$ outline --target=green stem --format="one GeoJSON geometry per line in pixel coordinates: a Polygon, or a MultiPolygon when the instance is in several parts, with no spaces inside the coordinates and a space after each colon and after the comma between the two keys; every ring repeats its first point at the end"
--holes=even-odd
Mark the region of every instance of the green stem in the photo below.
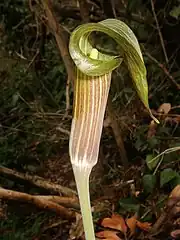
{"type": "Polygon", "coordinates": [[[73,169],[76,182],[81,209],[81,211],[83,223],[85,235],[86,240],[95,240],[94,228],[93,224],[93,220],[91,210],[90,198],[89,189],[89,178],[91,171],[92,168],[87,167],[83,167],[77,166],[73,164],[73,169]]]}

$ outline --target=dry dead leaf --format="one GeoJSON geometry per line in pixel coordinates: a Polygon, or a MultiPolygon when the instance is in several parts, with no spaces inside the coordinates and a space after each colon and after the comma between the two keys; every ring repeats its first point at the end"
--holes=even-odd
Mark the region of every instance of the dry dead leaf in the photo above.
{"type": "Polygon", "coordinates": [[[169,201],[168,199],[167,206],[170,207],[171,207],[179,201],[180,201],[180,184],[176,186],[172,191],[169,196],[169,201]]]}
{"type": "Polygon", "coordinates": [[[175,198],[180,197],[180,184],[178,185],[174,188],[170,194],[169,198],[175,198]]]}
{"type": "Polygon", "coordinates": [[[96,232],[96,237],[100,238],[104,240],[121,240],[117,235],[118,232],[116,231],[102,231],[97,233],[96,232]]]}
{"type": "Polygon", "coordinates": [[[141,192],[140,191],[136,191],[135,193],[135,197],[138,197],[141,192]]]}
{"type": "Polygon", "coordinates": [[[137,220],[136,216],[134,216],[132,217],[127,219],[126,222],[130,230],[130,236],[133,236],[135,233],[136,228],[137,220]]]}
{"type": "Polygon", "coordinates": [[[159,113],[166,114],[164,115],[168,114],[171,109],[171,104],[169,103],[165,103],[161,104],[157,111],[159,113]]]}
{"type": "Polygon", "coordinates": [[[151,223],[147,222],[143,222],[137,221],[136,223],[137,227],[144,231],[148,231],[147,232],[151,229],[151,223]]]}
{"type": "MultiPolygon", "coordinates": [[[[141,222],[137,220],[137,216],[135,215],[125,220],[124,219],[123,217],[117,214],[113,214],[111,218],[104,218],[101,224],[104,227],[106,227],[121,231],[125,236],[127,233],[127,226],[130,230],[130,234],[129,237],[131,237],[135,234],[136,228],[137,227],[142,230],[147,232],[149,231],[151,227],[151,223],[147,222],[141,222]]],[[[114,230],[110,231],[103,231],[97,234],[98,237],[104,238],[106,234],[106,238],[103,240],[111,240],[111,235],[112,232],[114,237],[114,235],[117,237],[117,235],[115,235],[119,232],[115,232],[114,230]],[[110,235],[108,235],[109,233],[110,235]]],[[[118,238],[119,240],[119,237],[118,238]]]]}
{"type": "Polygon", "coordinates": [[[180,229],[177,229],[171,232],[171,237],[176,238],[174,239],[179,239],[180,237],[180,229]]]}
{"type": "Polygon", "coordinates": [[[180,213],[180,201],[175,205],[176,206],[172,208],[171,211],[171,215],[174,216],[178,216],[180,213]]]}
{"type": "MultiPolygon", "coordinates": [[[[160,117],[161,120],[163,120],[168,116],[166,116],[169,112],[171,109],[171,104],[169,103],[165,103],[161,104],[157,111],[157,113],[162,114],[160,117]]],[[[151,138],[151,137],[155,136],[157,130],[157,126],[158,126],[156,122],[153,119],[149,125],[148,134],[147,133],[147,138],[151,138]]]]}
{"type": "Polygon", "coordinates": [[[125,234],[127,232],[127,228],[124,218],[119,215],[115,214],[113,214],[111,218],[104,218],[101,224],[104,227],[112,228],[113,229],[119,230],[125,234]]]}
{"type": "Polygon", "coordinates": [[[123,231],[121,232],[125,233],[127,232],[127,226],[123,217],[117,214],[112,214],[112,219],[113,219],[119,222],[121,226],[121,230],[119,231],[123,231]]]}

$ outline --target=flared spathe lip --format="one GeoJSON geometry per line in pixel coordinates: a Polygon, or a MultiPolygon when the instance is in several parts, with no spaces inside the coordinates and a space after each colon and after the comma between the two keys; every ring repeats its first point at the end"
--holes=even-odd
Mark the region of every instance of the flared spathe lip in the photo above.
{"type": "Polygon", "coordinates": [[[152,114],[149,106],[148,97],[148,86],[146,76],[147,75],[146,70],[139,44],[135,35],[131,29],[123,22],[119,20],[115,19],[107,19],[97,23],[89,23],[81,25],[76,28],[71,35],[70,39],[69,48],[70,54],[77,68],[87,76],[101,76],[111,72],[115,69],[120,66],[121,62],[124,61],[129,71],[133,81],[134,85],[139,96],[142,102],[147,109],[154,121],[159,122],[152,114]],[[89,40],[89,35],[94,31],[99,31],[104,33],[114,39],[120,48],[124,57],[116,56],[111,55],[98,51],[98,58],[94,58],[90,57],[91,52],[93,51],[93,47],[89,40]]]}

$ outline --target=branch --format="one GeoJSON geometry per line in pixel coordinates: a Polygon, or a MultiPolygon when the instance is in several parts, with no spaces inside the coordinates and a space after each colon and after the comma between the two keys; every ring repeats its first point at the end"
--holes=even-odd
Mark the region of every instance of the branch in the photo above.
{"type": "Polygon", "coordinates": [[[88,23],[90,21],[89,12],[89,7],[86,1],[87,0],[78,0],[79,2],[80,10],[80,14],[82,19],[84,23],[88,23]]]}
{"type": "Polygon", "coordinates": [[[55,37],[58,47],[66,68],[67,72],[69,76],[72,81],[74,80],[74,67],[73,63],[69,54],[68,48],[66,43],[66,39],[64,33],[63,34],[64,30],[63,27],[57,22],[55,17],[51,9],[50,4],[50,0],[41,0],[42,6],[43,4],[44,9],[47,19],[48,25],[50,29],[55,37]]]}
{"type": "Polygon", "coordinates": [[[156,235],[162,231],[165,224],[166,221],[167,223],[167,220],[171,220],[178,212],[179,214],[179,206],[178,206],[180,202],[180,195],[179,197],[180,191],[180,185],[177,185],[172,191],[166,204],[166,206],[163,210],[163,211],[160,216],[154,224],[149,232],[150,236],[152,236],[156,235]],[[177,210],[176,208],[177,206],[177,210]]]}
{"type": "Polygon", "coordinates": [[[38,176],[32,176],[26,173],[21,173],[14,170],[13,170],[0,166],[0,173],[4,175],[11,176],[9,177],[17,178],[22,180],[27,181],[36,186],[59,194],[63,194],[64,196],[68,196],[73,197],[77,195],[76,192],[66,187],[62,186],[61,185],[52,183],[46,180],[45,179],[38,176]]]}
{"type": "MultiPolygon", "coordinates": [[[[74,7],[68,6],[61,7],[60,4],[53,4],[53,9],[54,9],[56,13],[60,14],[61,17],[65,19],[67,18],[71,18],[77,20],[83,19],[82,18],[82,13],[80,16],[80,12],[78,7],[74,7]]],[[[125,18],[125,19],[129,18],[129,19],[139,23],[142,24],[148,24],[148,25],[152,24],[152,20],[148,18],[146,18],[140,15],[133,13],[132,13],[129,15],[126,14],[128,13],[124,10],[118,9],[118,14],[117,18],[125,18]]],[[[96,21],[94,22],[100,21],[104,19],[104,17],[102,14],[101,10],[97,9],[94,10],[90,9],[89,12],[89,17],[91,21],[96,21]]]]}
{"type": "Polygon", "coordinates": [[[64,33],[64,29],[57,21],[52,11],[52,9],[50,6],[50,0],[41,0],[42,6],[43,4],[44,9],[47,19],[48,25],[52,32],[55,38],[61,55],[66,68],[67,74],[68,74],[66,86],[66,111],[65,115],[69,115],[68,114],[70,107],[70,99],[69,95],[70,83],[71,81],[73,84],[75,77],[74,70],[74,66],[73,61],[72,61],[68,50],[68,46],[66,43],[66,39],[64,33]]]}
{"type": "Polygon", "coordinates": [[[165,47],[163,38],[160,28],[159,24],[155,11],[154,4],[153,0],[151,0],[151,6],[153,14],[156,24],[157,29],[159,36],[161,44],[165,59],[166,63],[167,64],[168,64],[168,60],[169,62],[165,47]]]}
{"type": "Polygon", "coordinates": [[[70,81],[71,83],[70,78],[69,75],[66,82],[66,118],[70,110],[70,93],[69,95],[70,91],[70,81]]]}
{"type": "Polygon", "coordinates": [[[172,83],[176,86],[178,90],[180,90],[180,86],[175,80],[166,67],[154,58],[151,54],[146,51],[144,51],[145,55],[151,60],[155,63],[157,64],[157,66],[161,68],[166,76],[170,79],[172,83]]]}
{"type": "Polygon", "coordinates": [[[68,219],[76,218],[75,217],[75,216],[74,212],[73,212],[58,204],[54,202],[47,200],[44,198],[40,196],[35,196],[25,193],[23,193],[6,189],[2,188],[0,188],[0,199],[13,200],[27,202],[33,204],[34,204],[38,207],[43,209],[47,209],[53,211],[62,216],[68,219]]]}
{"type": "MultiPolygon", "coordinates": [[[[61,19],[65,19],[69,18],[77,20],[81,20],[80,9],[79,7],[66,6],[62,7],[57,3],[58,4],[53,4],[53,7],[54,11],[59,14],[61,19]]],[[[101,10],[97,9],[91,9],[93,8],[89,9],[90,17],[91,20],[96,22],[104,19],[101,13],[101,10]]]]}
{"type": "Polygon", "coordinates": [[[128,165],[128,161],[127,154],[125,149],[124,142],[122,138],[120,130],[117,122],[115,118],[114,109],[113,111],[112,103],[109,95],[107,106],[107,112],[110,119],[110,123],[109,125],[111,126],[116,142],[116,143],[118,147],[118,149],[120,153],[122,163],[124,167],[127,167],[128,165]]]}
{"type": "Polygon", "coordinates": [[[56,196],[39,196],[39,195],[36,197],[40,197],[40,198],[45,200],[48,201],[54,202],[58,204],[62,205],[68,208],[73,208],[77,210],[81,210],[80,209],[79,203],[77,198],[64,197],[56,196]]]}

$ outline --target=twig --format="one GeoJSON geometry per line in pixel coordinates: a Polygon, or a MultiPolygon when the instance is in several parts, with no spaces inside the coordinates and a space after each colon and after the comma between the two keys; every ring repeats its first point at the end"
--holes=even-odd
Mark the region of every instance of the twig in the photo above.
{"type": "Polygon", "coordinates": [[[70,136],[70,131],[66,129],[61,128],[63,127],[57,126],[56,129],[57,130],[69,136],[70,136]]]}
{"type": "Polygon", "coordinates": [[[67,44],[66,43],[66,39],[64,34],[64,30],[62,26],[58,23],[51,9],[50,4],[50,0],[41,0],[42,5],[43,5],[49,27],[55,37],[59,50],[66,68],[67,74],[68,74],[66,88],[66,111],[65,115],[67,115],[70,107],[70,103],[69,90],[70,81],[74,82],[75,75],[74,72],[74,65],[69,53],[67,44]]]}
{"type": "MultiPolygon", "coordinates": [[[[159,116],[163,116],[172,117],[177,118],[175,117],[180,117],[180,115],[178,114],[170,114],[162,113],[158,113],[154,111],[152,111],[154,115],[159,116]]],[[[172,107],[171,109],[173,109],[172,107]]],[[[147,112],[148,114],[148,111],[147,112]]]]}
{"type": "Polygon", "coordinates": [[[153,0],[151,0],[151,6],[153,14],[156,24],[157,29],[159,36],[161,44],[165,59],[166,63],[167,65],[169,61],[168,58],[165,47],[163,38],[160,28],[159,24],[155,11],[154,4],[153,0]]]}
{"type": "Polygon", "coordinates": [[[61,185],[52,183],[38,176],[32,176],[26,173],[21,173],[11,169],[0,166],[0,173],[7,176],[14,178],[17,178],[22,180],[27,181],[36,186],[42,188],[46,189],[50,191],[52,191],[59,194],[63,194],[64,196],[68,196],[73,197],[77,195],[76,192],[66,187],[62,186],[61,185]]]}
{"type": "Polygon", "coordinates": [[[107,107],[107,112],[110,119],[110,125],[112,129],[116,142],[117,143],[118,149],[120,153],[122,163],[124,167],[127,167],[128,165],[128,161],[127,154],[125,149],[124,142],[121,136],[121,134],[117,121],[116,121],[114,112],[111,101],[110,97],[109,96],[107,107]]]}
{"type": "Polygon", "coordinates": [[[20,59],[27,60],[27,58],[23,56],[22,52],[22,48],[21,50],[21,53],[19,53],[15,51],[15,53],[16,53],[19,58],[20,56],[20,59]]]}
{"type": "MultiPolygon", "coordinates": [[[[59,221],[54,222],[51,224],[47,226],[45,226],[42,230],[41,228],[41,233],[43,233],[47,231],[48,230],[53,229],[51,228],[56,228],[64,223],[67,223],[68,221],[69,220],[64,220],[60,219],[59,221]]],[[[56,238],[57,240],[57,235],[56,238]]]]}
{"type": "Polygon", "coordinates": [[[171,107],[171,110],[174,109],[180,108],[180,105],[175,106],[171,107]]]}
{"type": "Polygon", "coordinates": [[[0,128],[8,129],[9,130],[13,131],[26,133],[41,137],[47,138],[47,135],[36,133],[31,132],[29,131],[25,131],[21,129],[7,126],[5,126],[1,124],[0,123],[0,128]]]}
{"type": "Polygon", "coordinates": [[[35,54],[28,65],[25,71],[26,73],[30,67],[33,63],[39,54],[39,50],[38,48],[35,54]]]}
{"type": "Polygon", "coordinates": [[[63,32],[64,32],[64,30],[62,26],[57,22],[55,16],[54,16],[50,6],[50,0],[41,0],[44,10],[46,14],[48,25],[56,39],[57,44],[61,54],[63,60],[68,74],[72,82],[74,79],[74,66],[69,53],[67,44],[66,43],[66,39],[63,32]]]}
{"type": "Polygon", "coordinates": [[[76,218],[75,217],[75,213],[56,203],[48,200],[40,196],[34,196],[26,193],[22,193],[17,191],[10,190],[2,188],[0,188],[0,199],[12,200],[16,200],[30,203],[34,204],[40,208],[47,209],[56,212],[56,213],[61,215],[68,219],[76,218]]]}
{"type": "Polygon", "coordinates": [[[146,51],[144,51],[145,55],[155,63],[162,69],[164,73],[171,81],[177,88],[179,90],[180,90],[180,86],[175,80],[166,67],[154,58],[151,54],[146,51]]]}
{"type": "Polygon", "coordinates": [[[173,199],[173,201],[169,205],[171,198],[168,199],[170,200],[168,200],[166,208],[165,208],[160,216],[152,227],[150,231],[150,236],[152,236],[156,235],[160,232],[162,231],[161,226],[165,224],[164,223],[168,220],[166,219],[171,219],[173,216],[173,210],[176,206],[178,203],[180,199],[178,198],[173,199]]]}
{"type": "Polygon", "coordinates": [[[66,117],[69,113],[70,107],[70,78],[68,75],[66,83],[66,115],[65,113],[66,117]]]}
{"type": "MultiPolygon", "coordinates": [[[[82,19],[82,14],[80,17],[79,9],[80,8],[67,6],[61,7],[60,4],[53,4],[55,11],[56,12],[62,16],[60,17],[66,18],[70,18],[79,20],[82,19]]],[[[133,13],[131,13],[128,17],[130,19],[141,24],[150,24],[152,23],[151,19],[146,18],[140,15],[133,13]]],[[[89,12],[90,16],[90,20],[95,21],[100,21],[104,19],[104,17],[100,13],[90,10],[89,12]]],[[[123,18],[127,19],[127,13],[126,11],[119,9],[118,8],[118,13],[116,13],[117,17],[123,18]]]]}
{"type": "Polygon", "coordinates": [[[82,19],[84,23],[88,23],[90,21],[89,12],[88,5],[86,1],[87,0],[77,0],[79,1],[80,9],[80,14],[82,19]]]}
{"type": "Polygon", "coordinates": [[[21,20],[18,24],[12,27],[13,30],[15,30],[21,26],[23,24],[24,24],[27,19],[31,18],[31,14],[28,15],[21,20]]]}
{"type": "Polygon", "coordinates": [[[114,17],[115,18],[117,18],[116,10],[115,5],[115,1],[113,0],[111,0],[111,4],[114,17]]]}
{"type": "Polygon", "coordinates": [[[41,196],[38,195],[37,197],[41,197],[40,198],[45,200],[48,201],[54,202],[58,204],[62,205],[68,208],[73,208],[77,210],[81,209],[80,208],[78,200],[79,199],[67,197],[53,196],[43,196],[39,195],[41,196]]]}

